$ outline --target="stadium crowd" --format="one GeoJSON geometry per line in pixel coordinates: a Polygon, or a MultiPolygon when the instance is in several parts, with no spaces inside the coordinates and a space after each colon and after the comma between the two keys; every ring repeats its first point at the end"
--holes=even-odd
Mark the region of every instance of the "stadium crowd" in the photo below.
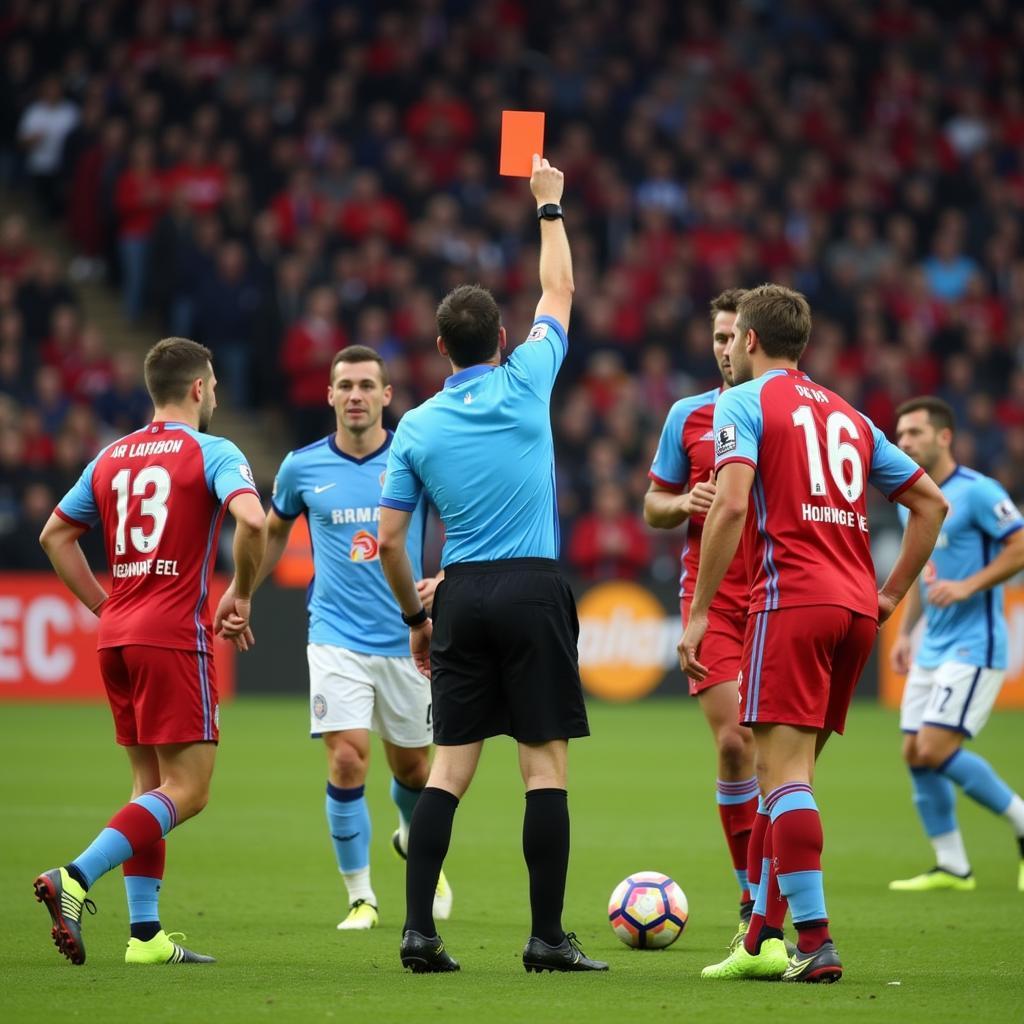
{"type": "MultiPolygon", "coordinates": [[[[62,219],[75,250],[74,277],[105,276],[120,288],[126,316],[202,342],[214,351],[223,388],[237,405],[286,417],[299,444],[329,430],[323,383],[334,351],[348,343],[370,344],[388,360],[395,389],[392,418],[435,392],[448,370],[434,349],[436,302],[454,284],[477,280],[496,293],[512,339],[526,335],[536,299],[537,233],[525,182],[496,176],[501,109],[544,109],[548,157],[566,173],[566,207],[577,285],[570,356],[560,381],[555,421],[565,558],[586,577],[641,576],[674,539],[648,535],[638,515],[660,426],[675,398],[716,384],[706,303],[722,288],[771,280],[798,287],[811,302],[816,322],[805,369],[862,409],[890,435],[898,402],[926,391],[949,400],[960,419],[957,456],[1024,497],[1024,11],[1006,0],[974,4],[766,0],[715,4],[600,0],[420,0],[413,2],[114,0],[12,0],[0,18],[0,172],[3,186],[31,189],[46,214],[62,219]]],[[[38,520],[101,442],[143,421],[148,410],[136,358],[110,355],[99,332],[82,320],[72,283],[53,254],[33,251],[19,216],[9,216],[0,232],[0,538],[4,566],[21,564],[38,520]]]]}

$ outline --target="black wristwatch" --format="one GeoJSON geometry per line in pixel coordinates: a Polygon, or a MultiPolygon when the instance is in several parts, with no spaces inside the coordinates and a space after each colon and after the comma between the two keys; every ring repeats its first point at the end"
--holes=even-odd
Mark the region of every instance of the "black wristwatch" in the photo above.
{"type": "Polygon", "coordinates": [[[547,203],[540,206],[537,211],[538,220],[550,220],[563,219],[563,210],[560,204],[554,203],[547,203]]]}
{"type": "Polygon", "coordinates": [[[419,611],[410,616],[408,616],[403,613],[401,615],[402,620],[408,627],[413,628],[422,625],[428,619],[428,614],[425,607],[421,607],[419,611]]]}

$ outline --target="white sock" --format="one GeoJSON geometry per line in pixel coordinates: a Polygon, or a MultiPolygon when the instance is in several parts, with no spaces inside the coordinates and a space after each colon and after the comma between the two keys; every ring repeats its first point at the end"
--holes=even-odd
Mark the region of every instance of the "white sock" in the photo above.
{"type": "Polygon", "coordinates": [[[1024,837],[1024,800],[1020,795],[1014,794],[1009,805],[1004,813],[1010,822],[1015,832],[1018,837],[1024,837]]]}
{"type": "Polygon", "coordinates": [[[401,848],[404,853],[408,853],[409,826],[400,815],[399,824],[399,843],[401,848]]]}
{"type": "Polygon", "coordinates": [[[964,876],[970,874],[971,870],[960,830],[955,830],[943,834],[931,837],[930,840],[935,852],[937,866],[954,874],[964,876]]]}
{"type": "Polygon", "coordinates": [[[370,867],[351,872],[341,872],[348,892],[350,905],[361,898],[374,906],[378,905],[370,880],[370,867]]]}

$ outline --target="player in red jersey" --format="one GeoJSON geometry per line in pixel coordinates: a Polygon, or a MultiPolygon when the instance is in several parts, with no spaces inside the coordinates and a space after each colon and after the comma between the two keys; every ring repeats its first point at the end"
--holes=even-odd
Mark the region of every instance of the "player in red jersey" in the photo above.
{"type": "Polygon", "coordinates": [[[811,313],[803,295],[777,285],[763,285],[746,293],[739,302],[735,338],[729,354],[734,386],[717,401],[714,417],[717,491],[703,531],[700,567],[688,624],[679,646],[684,669],[701,680],[709,673],[699,656],[711,602],[743,538],[751,592],[739,688],[741,720],[754,731],[759,782],[765,810],[761,883],[747,936],[725,961],[704,969],[704,978],[780,978],[791,981],[836,981],[843,969],[829,933],[821,870],[822,830],[812,790],[814,760],[833,731],[842,733],[850,699],[876,636],[878,621],[889,616],[923,568],[937,537],[948,505],[935,484],[866,418],[836,394],[817,385],[796,368],[810,335],[811,313]],[[900,555],[880,591],[876,589],[866,514],[865,485],[869,482],[910,511],[900,555]],[[787,959],[781,929],[787,903],[798,934],[798,951],[787,959]]]}
{"type": "Polygon", "coordinates": [[[50,911],[56,946],[73,964],[85,963],[80,921],[83,909],[96,910],[85,894],[100,876],[123,863],[131,924],[127,963],[212,962],[175,943],[160,927],[158,906],[167,831],[201,811],[207,800],[218,738],[218,707],[208,595],[221,523],[227,510],[236,520],[233,587],[218,614],[232,616],[244,629],[236,645],[244,649],[253,641],[248,626],[250,596],[264,547],[262,507],[246,459],[232,442],[206,434],[216,402],[210,351],[192,341],[172,337],[156,344],[146,356],[144,377],[156,410],[151,424],[111,444],[94,459],[48,520],[39,539],[59,576],[78,599],[100,618],[98,646],[101,670],[114,719],[117,742],[126,748],[132,772],[132,801],[119,810],[84,852],[65,866],[41,874],[34,883],[36,896],[50,911]],[[112,581],[108,595],[87,564],[77,540],[97,522],[102,526],[112,581]]]}
{"type": "MultiPolygon", "coordinates": [[[[718,759],[716,802],[740,890],[740,926],[729,948],[734,948],[745,934],[753,907],[747,867],[748,846],[758,804],[752,733],[737,720],[738,678],[749,600],[746,569],[742,555],[737,552],[710,607],[708,631],[702,643],[702,658],[710,670],[702,681],[690,676],[690,694],[697,697],[714,738],[718,759]]],[[[697,577],[703,523],[715,494],[713,414],[716,400],[732,384],[728,352],[732,342],[738,302],[744,292],[731,288],[718,295],[710,304],[713,352],[722,377],[722,387],[676,401],[668,415],[649,475],[652,482],[644,500],[644,517],[649,526],[669,530],[687,522],[687,536],[683,550],[680,589],[682,624],[685,629],[697,577]]]]}

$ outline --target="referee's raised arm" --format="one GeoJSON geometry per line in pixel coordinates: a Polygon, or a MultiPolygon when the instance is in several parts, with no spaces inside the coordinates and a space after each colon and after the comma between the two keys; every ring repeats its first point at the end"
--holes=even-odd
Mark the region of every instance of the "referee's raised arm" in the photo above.
{"type": "Polygon", "coordinates": [[[560,203],[564,185],[564,174],[538,155],[534,154],[530,187],[538,206],[541,243],[539,272],[542,294],[536,310],[535,319],[547,315],[558,321],[567,332],[574,290],[571,255],[560,203]]]}

